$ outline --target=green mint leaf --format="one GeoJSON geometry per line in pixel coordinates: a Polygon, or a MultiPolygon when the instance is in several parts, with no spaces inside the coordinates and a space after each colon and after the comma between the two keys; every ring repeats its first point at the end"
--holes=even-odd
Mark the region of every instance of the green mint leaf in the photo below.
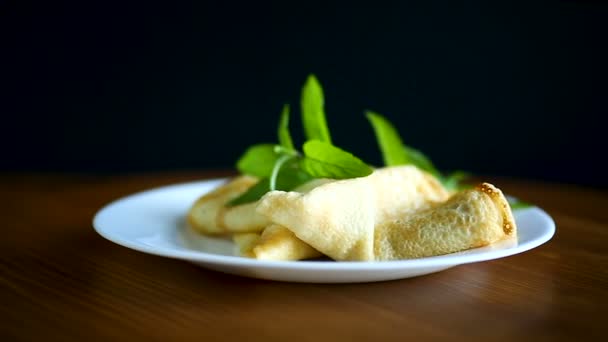
{"type": "Polygon", "coordinates": [[[280,156],[275,151],[275,145],[271,144],[258,144],[249,147],[237,162],[236,167],[241,173],[251,175],[262,178],[270,176],[275,163],[280,156]]]}
{"type": "Polygon", "coordinates": [[[366,116],[370,122],[375,133],[376,139],[381,151],[384,163],[387,166],[391,166],[408,164],[410,162],[404,149],[404,146],[398,133],[394,126],[384,117],[374,112],[367,111],[366,116]]]}
{"type": "Polygon", "coordinates": [[[289,191],[315,178],[300,168],[300,163],[299,158],[295,158],[291,157],[293,158],[285,162],[283,166],[279,171],[276,181],[276,190],[289,191]]]}
{"type": "MultiPolygon", "coordinates": [[[[297,160],[289,160],[280,170],[276,178],[276,184],[275,188],[278,190],[289,191],[313,179],[314,178],[299,168],[297,160]]],[[[258,200],[270,190],[270,179],[268,177],[262,179],[247,191],[240,196],[230,201],[227,205],[232,206],[254,202],[258,200]]]]}
{"type": "Polygon", "coordinates": [[[290,108],[288,104],[285,104],[283,107],[278,128],[278,133],[277,131],[279,143],[283,148],[291,150],[295,150],[291,136],[289,130],[289,120],[290,108]]]}
{"type": "Polygon", "coordinates": [[[513,197],[508,196],[510,197],[507,197],[507,200],[512,210],[519,210],[528,208],[533,207],[533,205],[529,203],[523,201],[513,197]]]}
{"type": "Polygon", "coordinates": [[[332,145],[330,143],[317,140],[312,140],[305,143],[303,147],[305,157],[302,159],[301,164],[304,171],[316,178],[324,178],[343,179],[367,176],[373,172],[372,168],[350,153],[332,145]]]}
{"type": "Polygon", "coordinates": [[[367,110],[366,115],[372,126],[386,166],[403,165],[411,164],[439,178],[440,174],[429,158],[420,151],[404,144],[396,128],[383,116],[377,113],[367,110]]]}
{"type": "Polygon", "coordinates": [[[458,191],[466,189],[471,187],[470,185],[464,184],[463,185],[462,181],[470,177],[470,174],[464,171],[457,170],[451,173],[446,176],[440,176],[439,179],[445,188],[450,191],[458,191]]]}
{"type": "Polygon", "coordinates": [[[436,177],[440,177],[440,172],[436,168],[429,158],[423,153],[421,151],[411,147],[404,145],[403,147],[406,152],[408,158],[410,163],[427,172],[431,174],[436,177]]]}
{"type": "Polygon", "coordinates": [[[311,74],[308,77],[302,90],[301,97],[301,106],[302,122],[305,134],[306,140],[318,140],[331,143],[331,140],[326,120],[324,109],[324,97],[322,88],[315,76],[311,74]]]}
{"type": "Polygon", "coordinates": [[[246,192],[228,202],[226,206],[234,206],[254,202],[260,199],[269,189],[269,178],[263,178],[246,192]]]}

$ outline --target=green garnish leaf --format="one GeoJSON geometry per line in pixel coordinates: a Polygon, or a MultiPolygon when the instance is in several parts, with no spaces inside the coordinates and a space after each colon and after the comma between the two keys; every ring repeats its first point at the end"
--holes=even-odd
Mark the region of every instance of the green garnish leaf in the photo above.
{"type": "Polygon", "coordinates": [[[256,144],[247,149],[237,162],[236,167],[241,173],[263,178],[271,175],[273,167],[279,156],[275,151],[275,145],[271,144],[256,144]]]}
{"type": "Polygon", "coordinates": [[[427,172],[435,176],[436,177],[440,177],[440,172],[436,168],[430,159],[423,153],[421,151],[403,144],[403,147],[406,152],[407,157],[410,163],[427,172]]]}
{"type": "MultiPolygon", "coordinates": [[[[310,175],[300,169],[296,160],[290,160],[277,172],[275,189],[278,190],[289,191],[313,179],[310,175]]],[[[228,206],[232,206],[254,202],[258,200],[270,190],[270,178],[267,177],[262,179],[255,185],[243,194],[227,203],[228,206]]]]}
{"type": "Polygon", "coordinates": [[[395,127],[385,118],[383,116],[371,111],[367,111],[366,116],[370,122],[374,130],[379,147],[381,151],[384,163],[387,166],[391,166],[409,164],[410,162],[401,139],[395,127]]]}
{"type": "Polygon", "coordinates": [[[367,176],[373,172],[373,169],[358,158],[352,154],[330,144],[330,143],[317,140],[312,140],[307,142],[303,145],[304,157],[301,162],[303,170],[315,178],[324,178],[343,179],[367,176]]]}
{"type": "Polygon", "coordinates": [[[414,165],[420,169],[430,173],[436,177],[441,175],[429,158],[420,151],[404,144],[397,130],[386,118],[379,114],[371,111],[367,111],[366,115],[374,130],[379,147],[380,147],[384,162],[386,166],[405,165],[414,165]]]}
{"type": "Polygon", "coordinates": [[[288,104],[284,104],[281,115],[277,133],[280,146],[286,149],[291,150],[295,150],[291,136],[289,130],[289,120],[290,108],[288,104]]]}
{"type": "Polygon", "coordinates": [[[302,122],[305,134],[306,140],[317,140],[331,143],[331,139],[326,121],[324,109],[324,97],[322,88],[316,77],[311,74],[308,77],[302,90],[301,99],[302,122]]]}
{"type": "Polygon", "coordinates": [[[517,210],[529,208],[534,206],[533,205],[524,201],[520,200],[516,198],[510,196],[506,198],[512,210],[517,210]]]}
{"type": "Polygon", "coordinates": [[[470,185],[464,184],[461,182],[470,176],[470,174],[464,171],[458,170],[451,173],[446,176],[440,176],[439,179],[445,188],[450,191],[458,191],[466,189],[471,187],[470,185]]]}
{"type": "Polygon", "coordinates": [[[257,183],[252,187],[250,188],[244,193],[232,200],[227,203],[227,206],[234,206],[254,202],[260,199],[264,194],[268,192],[269,188],[269,178],[263,178],[257,183]]]}

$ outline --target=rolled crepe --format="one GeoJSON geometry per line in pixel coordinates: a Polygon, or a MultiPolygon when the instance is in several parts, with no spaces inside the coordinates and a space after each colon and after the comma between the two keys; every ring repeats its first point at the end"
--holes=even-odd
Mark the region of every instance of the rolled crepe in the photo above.
{"type": "Polygon", "coordinates": [[[488,245],[503,239],[517,234],[517,228],[508,203],[500,190],[488,183],[483,183],[472,189],[463,191],[456,194],[446,202],[435,207],[417,212],[401,219],[384,222],[377,226],[375,232],[374,256],[376,260],[390,260],[425,257],[445,254],[488,245]]]}
{"type": "Polygon", "coordinates": [[[244,193],[251,187],[257,183],[258,179],[250,176],[239,176],[210,192],[202,196],[196,201],[188,212],[187,219],[191,227],[200,233],[207,234],[222,234],[238,232],[260,232],[271,223],[264,217],[255,212],[256,203],[251,203],[228,207],[225,206],[226,203],[244,193]]]}
{"type": "Polygon", "coordinates": [[[284,227],[279,225],[274,224],[267,227],[263,232],[261,236],[253,245],[250,253],[254,258],[262,260],[273,260],[292,261],[320,257],[322,254],[306,243],[296,237],[291,231],[284,227]]]}
{"type": "MultiPolygon", "coordinates": [[[[251,246],[251,249],[242,255],[263,260],[288,261],[292,261],[318,257],[322,256],[322,254],[298,238],[289,230],[279,225],[272,224],[266,227],[262,233],[261,238],[256,240],[251,246]]],[[[334,181],[329,179],[314,179],[294,189],[295,192],[306,193],[319,186],[334,181]]]]}
{"type": "Polygon", "coordinates": [[[235,245],[235,254],[240,255],[238,256],[254,257],[252,250],[254,245],[260,238],[260,234],[256,233],[236,233],[232,235],[232,239],[235,245]]]}
{"type": "MultiPolygon", "coordinates": [[[[233,233],[237,234],[258,233],[258,236],[271,222],[264,216],[256,212],[257,202],[249,203],[233,206],[227,206],[226,203],[244,193],[258,182],[258,178],[244,175],[239,176],[220,186],[214,190],[200,197],[193,205],[189,211],[187,217],[188,222],[193,229],[200,233],[209,235],[226,234],[233,233]]],[[[318,186],[333,181],[328,179],[314,179],[294,189],[294,191],[302,192],[306,192],[318,186]]],[[[288,235],[282,234],[284,238],[289,239],[288,235]]],[[[278,246],[275,239],[273,245],[278,246]]]]}
{"type": "Polygon", "coordinates": [[[229,206],[223,205],[218,211],[216,221],[217,226],[224,232],[235,233],[260,233],[270,222],[265,217],[257,213],[256,210],[257,202],[253,202],[234,206],[229,206]]]}
{"type": "Polygon", "coordinates": [[[257,211],[273,222],[289,229],[299,238],[320,252],[336,260],[374,260],[374,227],[379,222],[384,222],[431,206],[436,203],[445,201],[450,195],[435,178],[413,166],[398,166],[375,170],[370,176],[337,181],[319,186],[306,193],[275,191],[267,193],[258,204],[257,211]]]}
{"type": "MultiPolygon", "coordinates": [[[[260,233],[270,224],[269,220],[264,216],[257,213],[256,208],[258,203],[256,202],[249,203],[233,206],[229,206],[223,205],[217,212],[216,224],[223,232],[238,233],[260,233]]],[[[292,190],[299,192],[307,192],[315,187],[330,181],[329,179],[314,179],[292,190]]]]}

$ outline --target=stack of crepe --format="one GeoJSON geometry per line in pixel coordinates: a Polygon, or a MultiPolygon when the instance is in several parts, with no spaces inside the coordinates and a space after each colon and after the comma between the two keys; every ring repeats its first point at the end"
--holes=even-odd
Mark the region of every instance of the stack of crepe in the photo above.
{"type": "Polygon", "coordinates": [[[338,261],[366,261],[417,258],[451,253],[491,244],[516,235],[516,226],[508,203],[500,190],[489,183],[483,183],[473,188],[452,194],[443,187],[436,178],[413,166],[398,166],[377,169],[370,176],[344,180],[316,179],[292,191],[270,191],[257,202],[228,207],[228,202],[242,194],[258,181],[255,177],[241,176],[198,199],[187,215],[190,226],[198,232],[209,235],[232,234],[240,255],[263,260],[298,260],[326,256],[338,261]]]}

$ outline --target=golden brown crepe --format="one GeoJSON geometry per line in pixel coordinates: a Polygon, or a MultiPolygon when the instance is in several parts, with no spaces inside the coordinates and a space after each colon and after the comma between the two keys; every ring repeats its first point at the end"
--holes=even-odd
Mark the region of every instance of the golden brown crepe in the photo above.
{"type": "Polygon", "coordinates": [[[446,202],[431,208],[414,213],[401,219],[389,221],[380,224],[375,228],[374,256],[375,260],[392,260],[425,257],[450,253],[488,245],[508,237],[516,236],[517,230],[510,207],[501,191],[489,183],[483,183],[472,189],[463,191],[456,194],[446,202]]]}
{"type": "MultiPolygon", "coordinates": [[[[258,182],[257,178],[250,176],[239,176],[229,181],[210,192],[200,197],[189,210],[187,218],[188,222],[193,229],[200,233],[211,235],[237,233],[260,233],[272,223],[265,217],[256,212],[257,202],[243,204],[232,206],[227,206],[226,203],[244,193],[258,182]]],[[[294,191],[303,192],[307,192],[315,187],[333,181],[328,179],[314,179],[294,189],[294,191]]]]}
{"type": "Polygon", "coordinates": [[[250,253],[252,257],[262,260],[273,260],[292,261],[320,257],[322,254],[306,243],[296,237],[291,231],[284,227],[279,225],[274,224],[267,227],[263,232],[261,236],[253,245],[250,253]]]}
{"type": "Polygon", "coordinates": [[[257,213],[256,210],[257,203],[253,202],[234,206],[227,206],[225,205],[221,207],[217,214],[217,225],[222,228],[225,232],[232,233],[260,233],[270,222],[265,217],[257,213]]]}
{"type": "Polygon", "coordinates": [[[434,177],[413,166],[397,166],[375,170],[370,176],[337,181],[319,186],[306,193],[275,191],[269,192],[260,200],[257,211],[273,222],[289,229],[299,238],[322,253],[336,260],[374,260],[374,228],[377,223],[397,218],[446,200],[450,195],[434,177]]]}
{"type": "Polygon", "coordinates": [[[254,257],[252,250],[254,245],[260,238],[260,234],[256,233],[236,233],[232,235],[232,239],[235,244],[235,254],[241,256],[250,257],[254,257]]]}
{"type": "MultiPolygon", "coordinates": [[[[251,246],[251,249],[246,253],[241,255],[259,259],[270,260],[283,260],[281,261],[308,259],[322,256],[322,254],[298,238],[290,231],[284,227],[272,224],[265,228],[260,239],[256,240],[251,246]]],[[[294,189],[295,192],[306,193],[318,186],[334,181],[329,179],[314,179],[294,189]]]]}
{"type": "Polygon", "coordinates": [[[191,227],[200,233],[207,234],[223,234],[235,232],[259,232],[271,223],[268,220],[255,212],[255,203],[244,204],[231,207],[225,207],[226,203],[244,193],[251,187],[257,183],[258,179],[250,176],[238,176],[225,184],[206,194],[199,198],[193,205],[188,213],[187,220],[191,227]]]}

